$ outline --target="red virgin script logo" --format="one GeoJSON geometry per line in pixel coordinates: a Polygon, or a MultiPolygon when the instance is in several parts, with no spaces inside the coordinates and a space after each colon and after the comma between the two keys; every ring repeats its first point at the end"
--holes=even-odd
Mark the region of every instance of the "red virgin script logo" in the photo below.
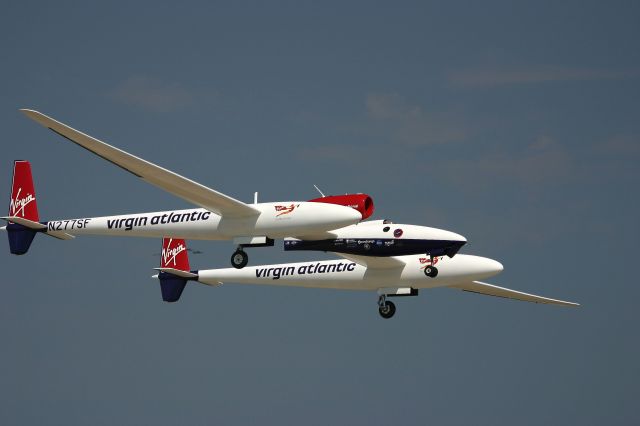
{"type": "Polygon", "coordinates": [[[277,217],[288,214],[292,213],[295,209],[297,207],[299,207],[299,203],[298,205],[290,204],[292,205],[286,206],[278,205],[274,206],[276,212],[280,212],[275,216],[277,217]]]}
{"type": "Polygon", "coordinates": [[[20,195],[23,188],[19,188],[16,194],[16,198],[11,200],[10,205],[10,216],[20,216],[24,217],[24,210],[27,205],[32,202],[36,200],[33,194],[27,194],[24,198],[20,198],[20,195]]]}
{"type": "MultiPolygon", "coordinates": [[[[425,265],[420,268],[421,269],[423,269],[430,265],[431,265],[431,259],[429,258],[419,258],[419,261],[421,265],[425,265]]],[[[439,260],[439,258],[437,257],[435,257],[433,263],[433,265],[437,264],[439,260]]]]}
{"type": "Polygon", "coordinates": [[[173,262],[173,265],[176,266],[176,259],[177,255],[186,250],[186,248],[182,243],[173,248],[171,246],[173,240],[171,238],[166,248],[162,248],[162,253],[163,265],[167,265],[171,262],[173,262]]]}

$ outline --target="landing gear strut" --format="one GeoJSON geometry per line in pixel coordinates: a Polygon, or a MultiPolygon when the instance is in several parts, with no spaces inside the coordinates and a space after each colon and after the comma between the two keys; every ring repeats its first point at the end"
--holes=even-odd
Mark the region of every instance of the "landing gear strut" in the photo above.
{"type": "Polygon", "coordinates": [[[394,303],[386,300],[386,295],[380,295],[378,302],[379,309],[379,313],[383,318],[387,319],[391,318],[395,314],[396,308],[394,303]]]}
{"type": "Polygon", "coordinates": [[[245,267],[247,265],[248,261],[248,257],[247,253],[243,250],[242,251],[242,247],[237,247],[239,248],[235,251],[231,257],[231,263],[233,267],[237,269],[241,269],[245,267]]]}
{"type": "Polygon", "coordinates": [[[265,236],[253,237],[249,236],[247,237],[237,237],[233,239],[235,245],[237,243],[237,248],[231,257],[231,265],[237,269],[243,269],[248,263],[248,256],[244,249],[246,247],[270,247],[274,246],[274,240],[265,236]]]}
{"type": "Polygon", "coordinates": [[[438,270],[434,265],[434,257],[431,255],[429,255],[430,259],[430,265],[426,266],[424,270],[425,275],[431,278],[435,278],[438,274],[438,270]]]}

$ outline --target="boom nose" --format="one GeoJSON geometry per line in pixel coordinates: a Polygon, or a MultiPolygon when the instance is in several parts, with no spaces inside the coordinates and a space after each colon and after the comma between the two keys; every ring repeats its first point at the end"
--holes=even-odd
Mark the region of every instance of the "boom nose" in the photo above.
{"type": "MultiPolygon", "coordinates": [[[[478,280],[491,277],[496,275],[503,271],[503,265],[499,262],[489,258],[469,255],[463,255],[459,260],[464,267],[460,268],[465,271],[465,275],[472,280],[478,280]]],[[[458,259],[457,255],[456,259],[458,259]]]]}
{"type": "Polygon", "coordinates": [[[480,269],[485,273],[491,276],[496,275],[503,271],[504,267],[501,263],[495,260],[488,258],[481,258],[481,265],[480,269]]]}
{"type": "Polygon", "coordinates": [[[503,265],[499,262],[492,259],[487,259],[488,267],[494,274],[497,274],[503,271],[504,269],[503,265]]]}
{"type": "Polygon", "coordinates": [[[340,221],[345,223],[350,224],[356,223],[362,220],[363,218],[362,214],[357,210],[351,207],[335,205],[330,205],[333,207],[333,211],[336,218],[340,221]]]}

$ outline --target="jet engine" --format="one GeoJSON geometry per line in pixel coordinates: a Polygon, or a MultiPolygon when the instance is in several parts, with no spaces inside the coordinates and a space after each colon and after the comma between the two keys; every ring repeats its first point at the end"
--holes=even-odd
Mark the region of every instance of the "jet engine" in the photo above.
{"type": "Polygon", "coordinates": [[[318,202],[327,203],[346,206],[354,209],[361,213],[363,221],[368,218],[373,214],[375,208],[374,207],[373,199],[369,195],[360,193],[358,194],[354,194],[336,195],[326,196],[309,200],[311,202],[318,202]]]}

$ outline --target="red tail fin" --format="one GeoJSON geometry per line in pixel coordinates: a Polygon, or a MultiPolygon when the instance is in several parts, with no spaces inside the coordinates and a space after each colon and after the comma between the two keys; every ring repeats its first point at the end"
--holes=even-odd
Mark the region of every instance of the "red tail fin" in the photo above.
{"type": "Polygon", "coordinates": [[[10,205],[9,212],[9,216],[15,216],[24,218],[35,222],[39,221],[39,217],[36,200],[36,196],[32,176],[30,162],[22,160],[16,160],[14,163],[14,171],[10,205]]]}
{"type": "Polygon", "coordinates": [[[186,244],[183,239],[175,239],[164,237],[163,241],[161,257],[161,268],[172,268],[184,271],[190,271],[189,263],[186,244]]]}

